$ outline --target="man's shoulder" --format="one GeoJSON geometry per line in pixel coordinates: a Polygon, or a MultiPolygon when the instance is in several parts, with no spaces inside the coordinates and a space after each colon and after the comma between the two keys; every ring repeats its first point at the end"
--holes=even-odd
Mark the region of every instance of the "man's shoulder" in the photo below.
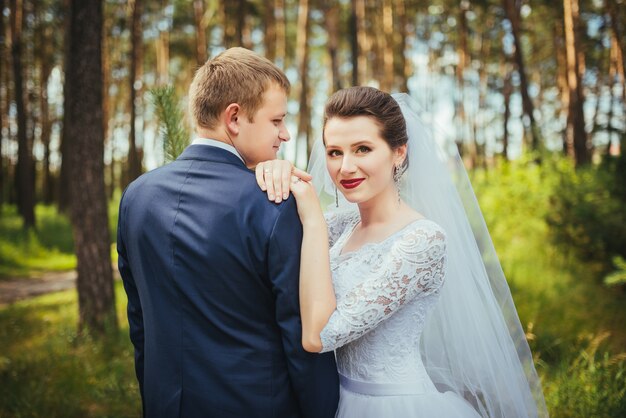
{"type": "Polygon", "coordinates": [[[291,194],[288,199],[284,200],[278,204],[273,201],[270,201],[266,191],[261,190],[256,180],[255,173],[246,169],[244,173],[237,180],[240,199],[244,204],[255,207],[260,211],[273,213],[278,216],[285,211],[297,211],[295,200],[291,194]]]}

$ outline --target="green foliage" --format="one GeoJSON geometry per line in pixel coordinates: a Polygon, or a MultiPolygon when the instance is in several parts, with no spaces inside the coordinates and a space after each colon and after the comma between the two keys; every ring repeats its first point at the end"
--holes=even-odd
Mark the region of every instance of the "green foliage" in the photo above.
{"type": "MultiPolygon", "coordinates": [[[[137,417],[141,415],[140,398],[134,372],[132,347],[129,342],[127,326],[101,342],[77,335],[77,300],[75,291],[65,291],[0,308],[0,340],[2,344],[0,355],[0,385],[2,392],[0,399],[0,417],[25,418],[35,417],[66,418],[137,417]]],[[[121,324],[127,324],[125,313],[125,296],[121,283],[116,282],[116,293],[119,320],[121,324]]]]}
{"type": "Polygon", "coordinates": [[[611,273],[605,277],[604,282],[607,285],[611,286],[613,285],[626,284],[626,260],[623,258],[618,256],[613,259],[613,263],[617,269],[617,270],[611,273]]]}
{"type": "Polygon", "coordinates": [[[546,220],[552,210],[551,201],[558,188],[561,173],[552,162],[545,161],[541,166],[529,160],[514,162],[501,161],[496,169],[472,172],[472,182],[492,238],[513,295],[520,318],[524,326],[533,326],[537,336],[531,343],[547,362],[553,362],[562,356],[562,346],[574,343],[579,336],[608,329],[612,331],[612,336],[607,343],[617,351],[626,344],[626,331],[623,327],[623,319],[626,315],[624,295],[620,292],[598,284],[603,274],[602,266],[595,262],[580,259],[576,254],[552,243],[552,228],[546,220]]]}
{"type": "Polygon", "coordinates": [[[550,202],[551,209],[547,216],[553,240],[558,244],[586,260],[599,262],[605,269],[609,269],[614,256],[626,256],[626,210],[626,196],[619,193],[626,178],[620,171],[622,164],[615,160],[607,160],[604,164],[576,169],[569,163],[563,160],[556,167],[559,178],[557,186],[550,202]]]}
{"type": "Polygon", "coordinates": [[[543,387],[551,418],[587,417],[602,418],[624,417],[626,413],[626,353],[611,356],[607,350],[599,350],[602,342],[608,337],[608,332],[598,335],[585,338],[586,344],[577,355],[566,357],[548,373],[549,377],[544,378],[543,387]]]}
{"type": "Polygon", "coordinates": [[[152,98],[156,109],[157,116],[160,122],[160,131],[163,138],[163,150],[166,163],[175,160],[182,152],[189,143],[190,135],[183,123],[183,114],[180,109],[173,85],[154,88],[151,91],[152,98]]]}

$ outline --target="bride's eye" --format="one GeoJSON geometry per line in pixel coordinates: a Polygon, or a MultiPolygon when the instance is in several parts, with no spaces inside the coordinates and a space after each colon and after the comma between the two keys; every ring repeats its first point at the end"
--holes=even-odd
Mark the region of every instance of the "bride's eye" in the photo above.
{"type": "Polygon", "coordinates": [[[366,146],[359,146],[356,150],[357,153],[366,153],[371,151],[371,148],[370,148],[366,146]]]}
{"type": "Polygon", "coordinates": [[[335,157],[341,155],[341,152],[338,150],[331,150],[327,152],[327,155],[330,157],[335,157]]]}

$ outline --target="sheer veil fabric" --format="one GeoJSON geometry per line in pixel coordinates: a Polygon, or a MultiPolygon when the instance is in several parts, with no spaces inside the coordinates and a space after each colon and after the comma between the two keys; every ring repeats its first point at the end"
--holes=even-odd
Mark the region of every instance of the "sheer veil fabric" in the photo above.
{"type": "MultiPolygon", "coordinates": [[[[515,308],[509,289],[471,185],[455,144],[441,146],[420,119],[418,106],[406,93],[392,95],[399,104],[405,118],[409,140],[408,151],[409,167],[402,177],[400,191],[404,201],[427,218],[437,223],[446,231],[448,253],[446,279],[438,304],[428,321],[421,338],[422,359],[430,377],[441,392],[452,391],[469,401],[483,417],[495,418],[532,417],[549,417],[529,347],[515,308]]],[[[323,141],[317,140],[309,164],[309,171],[322,202],[327,204],[327,210],[357,210],[356,204],[348,203],[339,192],[339,208],[335,207],[335,188],[326,169],[323,141]]]]}

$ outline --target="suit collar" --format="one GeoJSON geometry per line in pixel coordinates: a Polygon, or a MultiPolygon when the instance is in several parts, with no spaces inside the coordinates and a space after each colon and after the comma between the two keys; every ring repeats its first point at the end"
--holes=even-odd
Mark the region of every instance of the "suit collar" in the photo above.
{"type": "Polygon", "coordinates": [[[185,149],[177,159],[180,160],[193,160],[210,161],[231,164],[247,168],[240,158],[225,149],[203,144],[192,144],[185,149]]]}

